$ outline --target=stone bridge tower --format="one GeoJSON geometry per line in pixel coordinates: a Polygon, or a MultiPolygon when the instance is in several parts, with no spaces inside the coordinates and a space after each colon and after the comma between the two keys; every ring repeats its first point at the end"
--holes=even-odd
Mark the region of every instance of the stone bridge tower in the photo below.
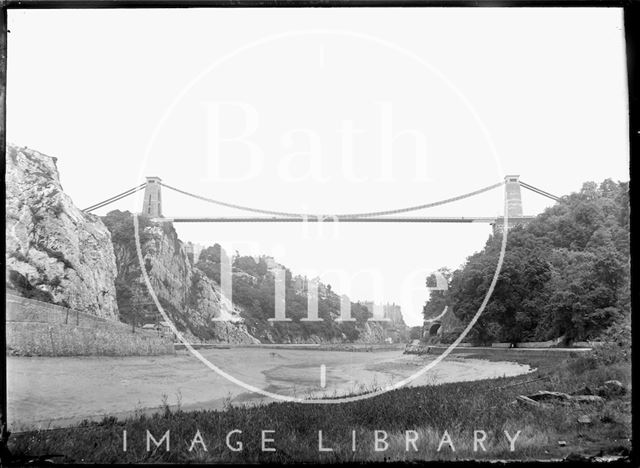
{"type": "Polygon", "coordinates": [[[145,188],[142,214],[152,218],[157,218],[162,217],[161,192],[161,179],[158,177],[147,177],[147,184],[145,188]]]}
{"type": "Polygon", "coordinates": [[[523,216],[522,202],[521,197],[521,189],[519,179],[519,175],[507,175],[505,178],[505,186],[507,201],[507,210],[509,218],[518,218],[523,216]]]}
{"type": "MultiPolygon", "coordinates": [[[[505,175],[505,187],[507,203],[507,211],[509,228],[526,223],[529,218],[523,216],[523,212],[521,194],[521,188],[519,179],[519,175],[505,175]]],[[[504,217],[499,217],[493,225],[493,229],[494,233],[504,231],[504,217]]]]}

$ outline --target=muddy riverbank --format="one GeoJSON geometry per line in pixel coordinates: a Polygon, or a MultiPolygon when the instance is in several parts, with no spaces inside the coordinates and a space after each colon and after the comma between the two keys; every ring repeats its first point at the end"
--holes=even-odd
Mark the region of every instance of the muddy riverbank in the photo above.
{"type": "MultiPolygon", "coordinates": [[[[165,404],[189,409],[219,409],[226,405],[257,404],[274,400],[253,392],[217,374],[185,351],[173,356],[122,357],[7,357],[9,428],[14,431],[36,428],[67,427],[86,419],[93,420],[108,416],[124,416],[140,412],[154,412],[165,404]]],[[[382,349],[369,352],[319,351],[314,349],[236,348],[210,349],[200,351],[213,364],[245,384],[282,395],[304,397],[337,396],[379,388],[400,381],[421,369],[436,357],[403,355],[400,349],[382,349]]],[[[459,357],[450,357],[411,383],[415,386],[484,379],[523,374],[532,370],[529,366],[513,362],[491,361],[459,357]]]]}

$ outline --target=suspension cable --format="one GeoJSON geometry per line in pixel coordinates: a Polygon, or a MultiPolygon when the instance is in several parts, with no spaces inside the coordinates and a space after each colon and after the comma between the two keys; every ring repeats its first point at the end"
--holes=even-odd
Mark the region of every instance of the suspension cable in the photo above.
{"type": "Polygon", "coordinates": [[[537,194],[547,197],[556,201],[558,201],[559,199],[560,198],[541,190],[534,187],[533,186],[523,185],[524,188],[529,190],[537,194]]]}
{"type": "Polygon", "coordinates": [[[136,192],[141,190],[146,187],[146,183],[139,186],[133,188],[114,196],[110,198],[95,204],[82,211],[92,211],[117,201],[136,192]]]}
{"type": "Polygon", "coordinates": [[[558,197],[540,189],[521,181],[520,180],[520,185],[525,188],[538,194],[542,195],[555,201],[559,201],[561,197],[558,197]]]}
{"type": "MultiPolygon", "coordinates": [[[[161,182],[160,185],[187,196],[207,202],[222,206],[251,212],[285,217],[318,218],[326,219],[333,218],[339,219],[352,218],[364,218],[408,212],[440,206],[480,194],[504,185],[504,181],[467,193],[446,199],[426,204],[384,211],[346,214],[322,215],[318,215],[306,213],[298,213],[274,211],[244,206],[213,199],[185,191],[161,182]]],[[[85,212],[90,212],[108,205],[135,193],[146,187],[146,182],[93,205],[83,210],[85,212]]],[[[542,195],[555,201],[559,201],[560,198],[524,182],[518,181],[522,187],[540,195],[542,195]]]]}
{"type": "Polygon", "coordinates": [[[559,198],[540,190],[536,189],[535,187],[524,185],[522,185],[522,187],[537,194],[551,199],[555,201],[559,201],[559,198]]]}
{"type": "Polygon", "coordinates": [[[100,208],[117,201],[136,192],[141,190],[146,187],[146,183],[136,186],[126,191],[112,197],[90,206],[81,211],[90,212],[96,209],[100,208]]]}
{"type": "Polygon", "coordinates": [[[218,205],[242,210],[257,213],[288,217],[301,217],[306,218],[310,217],[315,218],[319,216],[323,218],[335,218],[340,219],[349,218],[378,216],[392,214],[407,212],[439,206],[470,197],[500,187],[506,183],[502,180],[501,182],[464,194],[446,199],[426,204],[397,209],[385,211],[346,214],[328,215],[320,215],[304,213],[296,213],[267,210],[238,205],[209,198],[195,194],[173,187],[161,182],[160,184],[166,188],[191,197],[197,199],[218,205]]]}

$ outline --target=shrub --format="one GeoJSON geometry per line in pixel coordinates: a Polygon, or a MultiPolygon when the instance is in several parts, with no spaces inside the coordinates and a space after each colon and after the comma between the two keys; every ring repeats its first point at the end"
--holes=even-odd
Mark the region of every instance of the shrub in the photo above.
{"type": "Polygon", "coordinates": [[[14,289],[20,295],[27,298],[30,298],[44,302],[53,303],[53,297],[48,291],[44,291],[37,288],[32,285],[25,276],[14,270],[9,271],[8,279],[9,287],[14,289]]]}
{"type": "Polygon", "coordinates": [[[49,285],[53,288],[60,286],[61,282],[61,278],[59,277],[54,277],[49,281],[49,285]]]}
{"type": "Polygon", "coordinates": [[[572,359],[567,362],[567,369],[571,372],[576,375],[580,375],[589,370],[593,370],[598,368],[598,361],[595,356],[591,355],[582,356],[572,359]]]}
{"type": "Polygon", "coordinates": [[[602,334],[603,343],[599,344],[594,347],[594,355],[597,360],[604,365],[608,365],[619,362],[630,362],[631,356],[631,326],[629,317],[627,315],[619,321],[615,323],[602,334]]]}

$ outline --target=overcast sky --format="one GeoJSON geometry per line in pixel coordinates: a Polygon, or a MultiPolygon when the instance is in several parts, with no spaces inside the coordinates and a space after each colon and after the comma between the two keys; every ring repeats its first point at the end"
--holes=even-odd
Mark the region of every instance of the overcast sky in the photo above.
{"type": "MultiPolygon", "coordinates": [[[[7,140],[57,157],[63,187],[81,209],[140,183],[146,175],[158,176],[171,185],[223,201],[280,211],[323,213],[376,211],[420,204],[468,192],[501,180],[505,174],[520,174],[523,181],[559,196],[578,190],[584,181],[628,180],[627,92],[622,11],[618,9],[331,9],[48,10],[9,11],[7,140]]],[[[407,323],[421,324],[421,308],[427,296],[423,278],[440,266],[458,267],[487,241],[489,224],[368,224],[305,227],[299,224],[218,224],[176,225],[181,239],[208,245],[218,242],[244,254],[272,254],[295,273],[319,275],[337,291],[356,299],[400,303],[407,323]]],[[[502,191],[495,190],[479,197],[413,215],[448,216],[493,216],[502,212],[502,191]]],[[[164,215],[186,216],[249,215],[189,199],[164,190],[164,215]]],[[[538,214],[553,202],[527,191],[523,192],[524,214],[538,214]]],[[[99,212],[115,208],[140,211],[140,200],[132,197],[99,212]]]]}

